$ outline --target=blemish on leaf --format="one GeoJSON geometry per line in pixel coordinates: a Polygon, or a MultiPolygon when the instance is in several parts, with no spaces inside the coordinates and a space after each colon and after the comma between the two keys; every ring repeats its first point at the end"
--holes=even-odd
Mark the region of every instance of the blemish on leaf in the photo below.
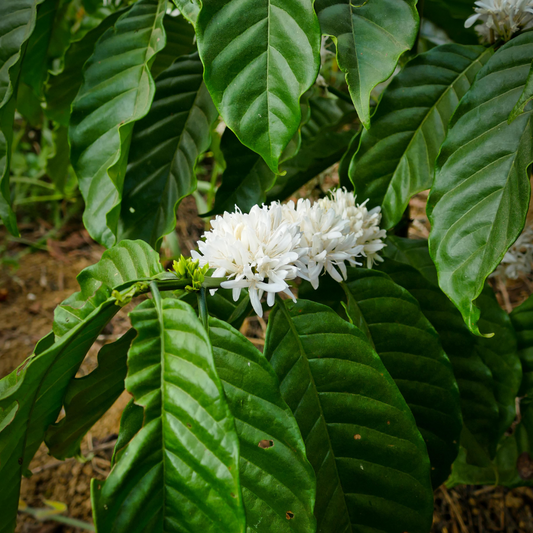
{"type": "Polygon", "coordinates": [[[265,449],[270,448],[274,446],[274,441],[272,440],[262,440],[258,443],[258,447],[265,449]]]}
{"type": "Polygon", "coordinates": [[[236,495],[234,493],[230,493],[230,494],[232,498],[236,498],[236,495]]]}
{"type": "Polygon", "coordinates": [[[357,434],[354,436],[355,441],[356,440],[360,440],[361,439],[361,435],[357,434]]]}
{"type": "Polygon", "coordinates": [[[192,424],[188,423],[187,426],[189,429],[192,428],[192,424]]]}
{"type": "Polygon", "coordinates": [[[286,519],[289,520],[293,519],[294,517],[294,513],[291,511],[287,511],[286,514],[286,519]]]}
{"type": "Polygon", "coordinates": [[[23,464],[23,460],[22,457],[18,459],[18,464],[21,465],[23,464]]]}
{"type": "Polygon", "coordinates": [[[387,425],[390,425],[390,421],[387,421],[387,425]]]}

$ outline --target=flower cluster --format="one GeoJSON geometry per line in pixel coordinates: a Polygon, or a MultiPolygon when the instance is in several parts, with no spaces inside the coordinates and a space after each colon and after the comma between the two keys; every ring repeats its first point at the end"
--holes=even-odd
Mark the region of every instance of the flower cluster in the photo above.
{"type": "Polygon", "coordinates": [[[531,274],[533,270],[533,229],[527,225],[522,233],[506,253],[502,261],[492,275],[492,276],[500,279],[505,284],[508,279],[515,280],[522,278],[531,274]]]}
{"type": "Polygon", "coordinates": [[[501,39],[508,42],[513,34],[523,30],[533,27],[533,0],[477,0],[475,10],[477,12],[465,21],[465,27],[469,28],[476,22],[482,22],[475,27],[475,29],[483,40],[488,43],[493,43],[501,39]]]}
{"type": "Polygon", "coordinates": [[[242,288],[247,288],[253,308],[258,315],[262,316],[261,296],[266,292],[268,305],[273,306],[276,293],[283,292],[295,299],[287,282],[299,277],[310,282],[314,288],[318,288],[320,275],[326,271],[339,283],[347,274],[346,263],[353,266],[361,265],[356,258],[366,258],[366,266],[371,268],[374,262],[382,260],[377,254],[385,245],[382,240],[387,233],[379,228],[381,216],[379,207],[369,211],[364,204],[357,205],[353,193],[340,189],[313,204],[308,199],[282,204],[275,202],[269,205],[254,206],[248,214],[237,209],[233,214],[227,212],[211,221],[212,228],[198,244],[199,251],[192,251],[190,255],[203,266],[207,264],[214,269],[213,276],[229,278],[220,286],[233,289],[233,296],[236,301],[242,288]]]}

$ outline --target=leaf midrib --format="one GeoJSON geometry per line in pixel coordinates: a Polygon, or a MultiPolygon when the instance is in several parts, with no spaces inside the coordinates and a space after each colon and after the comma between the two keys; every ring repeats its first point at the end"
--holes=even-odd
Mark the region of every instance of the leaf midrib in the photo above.
{"type": "MultiPolygon", "coordinates": [[[[297,341],[300,357],[304,362],[305,367],[310,378],[310,383],[312,386],[316,396],[319,409],[319,418],[325,426],[329,451],[329,452],[333,458],[333,463],[337,480],[337,487],[342,490],[343,500],[345,508],[345,512],[348,517],[350,531],[353,531],[349,515],[347,503],[345,499],[345,493],[341,483],[336,461],[336,457],[332,446],[327,424],[323,411],[322,406],[316,384],[310,366],[309,362],[298,332],[291,316],[286,307],[284,301],[279,298],[276,306],[281,309],[282,313],[289,325],[289,329],[297,341]]],[[[328,508],[330,503],[331,499],[328,503],[328,508]]]]}
{"type": "MultiPolygon", "coordinates": [[[[421,132],[424,125],[432,113],[436,110],[438,113],[445,130],[447,130],[448,125],[444,123],[438,110],[438,106],[446,95],[448,95],[451,90],[458,96],[454,85],[475,65],[480,62],[480,58],[493,51],[491,47],[481,54],[461,72],[457,76],[454,80],[443,92],[433,106],[429,108],[424,118],[418,127],[413,132],[413,134],[398,163],[393,171],[389,184],[383,197],[383,204],[391,193],[391,189],[399,168],[401,164],[407,156],[416,137],[421,132]]],[[[434,165],[430,164],[428,151],[426,147],[425,153],[428,160],[428,167],[431,171],[434,165]]],[[[415,194],[420,191],[415,191],[411,194],[415,194]]],[[[473,84],[469,83],[469,87],[473,84]]]]}

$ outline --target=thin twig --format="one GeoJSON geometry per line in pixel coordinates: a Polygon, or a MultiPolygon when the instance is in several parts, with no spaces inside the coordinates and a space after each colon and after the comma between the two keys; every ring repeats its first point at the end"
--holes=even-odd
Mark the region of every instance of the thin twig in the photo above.
{"type": "Polygon", "coordinates": [[[452,512],[456,517],[461,529],[462,533],[469,533],[463,520],[461,512],[451,497],[446,487],[442,485],[442,492],[446,500],[449,505],[452,512]]]}

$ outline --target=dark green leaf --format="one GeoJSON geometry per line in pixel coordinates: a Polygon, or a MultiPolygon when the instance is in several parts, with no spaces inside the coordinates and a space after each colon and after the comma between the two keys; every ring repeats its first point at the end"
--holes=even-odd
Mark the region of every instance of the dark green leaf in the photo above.
{"type": "Polygon", "coordinates": [[[44,84],[48,75],[49,61],[48,55],[54,22],[60,2],[60,0],[44,0],[38,9],[35,27],[30,38],[29,38],[22,65],[21,76],[21,81],[33,89],[36,96],[42,97],[44,84]]]}
{"type": "Polygon", "coordinates": [[[361,138],[361,131],[358,131],[352,138],[339,163],[338,173],[339,175],[339,182],[340,186],[345,188],[350,191],[353,191],[354,188],[349,176],[349,168],[352,160],[357,151],[358,151],[361,138]]]}
{"type": "Polygon", "coordinates": [[[70,161],[69,155],[68,132],[68,128],[59,124],[54,130],[52,135],[53,143],[53,152],[47,160],[46,167],[46,172],[48,176],[52,181],[59,192],[64,192],[69,175],[70,161]]]}
{"type": "Polygon", "coordinates": [[[508,122],[510,123],[516,119],[520,114],[524,112],[526,106],[533,98],[533,64],[532,64],[522,93],[518,101],[511,112],[508,118],[508,122]]]}
{"type": "Polygon", "coordinates": [[[156,92],[153,104],[147,116],[136,124],[133,133],[130,162],[127,169],[119,230],[120,239],[129,238],[140,238],[157,247],[163,236],[174,229],[176,221],[176,208],[181,199],[195,191],[197,182],[195,168],[198,156],[210,146],[210,128],[217,115],[209,94],[202,80],[202,65],[196,53],[180,58],[159,77],[156,84],[156,92]]]}
{"type": "Polygon", "coordinates": [[[310,99],[311,118],[301,127],[301,143],[298,153],[292,158],[282,163],[282,169],[287,174],[277,177],[275,185],[270,190],[267,195],[267,200],[284,200],[310,180],[340,160],[347,147],[354,131],[346,127],[356,118],[353,106],[337,99],[317,97],[310,99]]]}
{"type": "Polygon", "coordinates": [[[195,50],[194,40],[195,36],[194,29],[182,16],[174,17],[167,14],[164,19],[163,23],[166,35],[166,47],[158,53],[151,68],[152,77],[156,78],[172,64],[178,58],[184,55],[192,54],[195,50]]]}
{"type": "Polygon", "coordinates": [[[50,76],[45,90],[46,108],[46,113],[48,117],[65,126],[69,124],[71,105],[83,82],[83,66],[93,53],[96,42],[106,31],[114,25],[117,20],[125,11],[121,10],[111,14],[102,20],[99,25],[89,31],[79,40],[72,42],[65,55],[63,70],[50,76]]]}
{"type": "Polygon", "coordinates": [[[440,286],[460,311],[470,330],[480,336],[478,324],[480,311],[474,302],[481,293],[486,278],[498,265],[509,247],[519,235],[524,225],[530,199],[530,186],[527,168],[533,160],[533,128],[530,111],[520,115],[511,125],[507,124],[507,119],[526,83],[533,54],[533,32],[527,32],[518,36],[500,48],[478,74],[475,82],[462,100],[450,123],[450,128],[438,158],[435,178],[429,199],[427,209],[432,228],[429,241],[430,251],[437,267],[440,286]]]}
{"type": "Polygon", "coordinates": [[[63,335],[84,319],[94,309],[110,297],[112,290],[140,280],[145,280],[163,272],[158,255],[151,247],[142,241],[123,241],[111,249],[104,252],[99,262],[82,270],[77,278],[81,290],[65,300],[54,312],[54,334],[59,337],[63,335]]]}
{"type": "Polygon", "coordinates": [[[9,183],[10,167],[13,133],[13,126],[16,98],[22,58],[29,39],[35,26],[37,15],[37,6],[44,0],[3,0],[0,4],[0,38],[2,45],[2,52],[0,56],[0,218],[10,233],[18,236],[18,232],[15,215],[11,207],[11,195],[9,183]]]}
{"type": "Polygon", "coordinates": [[[518,395],[533,398],[533,296],[530,296],[527,300],[518,307],[514,309],[510,316],[513,325],[516,332],[518,346],[519,350],[518,353],[521,362],[523,373],[523,378],[518,395]]]}
{"type": "Polygon", "coordinates": [[[381,361],[359,330],[336,315],[330,308],[300,299],[297,304],[289,303],[285,307],[276,306],[269,319],[265,352],[280,380],[282,396],[294,413],[306,444],[307,456],[317,475],[317,497],[315,511],[319,532],[352,532],[365,531],[427,533],[431,525],[433,504],[426,447],[416,427],[412,414],[381,361]]]}
{"type": "Polygon", "coordinates": [[[397,283],[409,291],[418,301],[425,315],[438,332],[444,349],[449,357],[459,386],[464,424],[462,443],[467,449],[469,462],[482,462],[494,457],[497,443],[512,422],[515,412],[515,399],[520,381],[520,366],[516,351],[516,341],[507,315],[498,305],[490,288],[485,289],[480,302],[493,323],[482,325],[486,328],[495,328],[497,334],[489,339],[478,337],[469,332],[459,312],[438,286],[436,269],[429,255],[426,241],[393,237],[388,239],[385,251],[387,258],[379,267],[397,283]]]}
{"type": "Polygon", "coordinates": [[[45,436],[45,442],[53,456],[62,460],[67,458],[81,455],[80,445],[82,440],[91,428],[115,402],[124,390],[124,382],[127,370],[127,353],[135,334],[131,330],[115,342],[102,347],[98,355],[98,367],[91,373],[83,377],[72,380],[66,391],[64,402],[65,417],[55,424],[49,427],[45,436]]]}
{"type": "Polygon", "coordinates": [[[236,429],[240,442],[240,474],[247,524],[247,532],[268,533],[272,531],[279,533],[313,533],[316,529],[316,522],[313,513],[316,485],[313,469],[306,458],[304,445],[297,422],[281,396],[276,375],[264,356],[240,333],[224,322],[211,318],[210,333],[216,367],[224,388],[229,407],[235,419],[236,429]],[[287,512],[294,516],[288,521],[287,512]]]}
{"type": "Polygon", "coordinates": [[[210,216],[228,211],[232,213],[237,205],[243,212],[248,212],[255,205],[264,203],[266,199],[266,193],[274,184],[276,176],[258,154],[247,148],[242,144],[231,130],[226,129],[221,139],[221,148],[227,165],[222,177],[222,183],[216,192],[214,208],[204,216],[210,216]]]}
{"type": "Polygon", "coordinates": [[[204,79],[215,104],[227,125],[232,129],[243,144],[261,155],[273,172],[277,173],[280,157],[298,128],[301,119],[300,98],[310,87],[316,79],[320,62],[320,29],[313,7],[313,0],[269,0],[265,2],[251,4],[245,0],[203,0],[196,27],[200,56],[205,67],[204,79]]]}
{"type": "Polygon", "coordinates": [[[340,68],[345,74],[352,99],[361,121],[366,128],[370,128],[370,93],[380,83],[388,79],[393,72],[400,56],[413,46],[417,33],[419,20],[416,8],[416,0],[376,0],[354,3],[350,0],[316,0],[316,8],[323,33],[332,36],[337,45],[337,60],[340,68]]]}
{"type": "Polygon", "coordinates": [[[427,445],[432,468],[432,480],[435,487],[447,479],[450,473],[451,465],[457,456],[462,423],[458,385],[455,379],[450,362],[440,343],[439,336],[421,311],[417,301],[404,289],[392,281],[385,273],[360,268],[351,268],[348,272],[348,280],[344,285],[348,300],[348,314],[355,320],[362,320],[377,352],[414,415],[418,427],[427,445]]]}
{"type": "Polygon", "coordinates": [[[460,100],[470,87],[477,73],[492,54],[492,50],[479,46],[471,47],[452,44],[439,46],[409,62],[402,72],[395,77],[385,91],[372,121],[372,129],[363,131],[360,146],[350,165],[350,175],[361,201],[369,198],[369,208],[381,205],[383,216],[382,227],[389,229],[399,222],[411,196],[431,186],[436,158],[446,135],[448,123],[460,100]]]}
{"type": "Polygon", "coordinates": [[[451,39],[458,43],[470,45],[471,44],[478,44],[479,40],[477,35],[473,27],[467,28],[464,27],[465,20],[474,13],[474,0],[424,0],[423,9],[423,16],[444,30],[451,39]]]}
{"type": "Polygon", "coordinates": [[[133,438],[105,482],[94,481],[91,488],[96,527],[100,533],[171,532],[245,532],[245,522],[238,472],[239,447],[233,419],[226,404],[222,387],[216,372],[210,342],[203,327],[190,306],[176,299],[160,299],[156,293],[153,300],[146,300],[130,313],[132,325],[139,332],[129,351],[126,385],[138,404],[144,407],[144,426],[133,438]],[[134,501],[135,505],[124,504],[134,501]]]}
{"type": "Polygon", "coordinates": [[[70,127],[71,161],[78,177],[80,189],[85,201],[84,224],[93,238],[108,247],[115,243],[120,212],[123,184],[134,123],[149,112],[155,90],[150,68],[156,53],[165,47],[163,19],[167,5],[166,0],[140,0],[117,20],[113,28],[108,29],[97,42],[94,52],[84,67],[84,81],[73,103],[70,127]]]}
{"type": "Polygon", "coordinates": [[[121,416],[119,434],[115,446],[111,463],[113,465],[118,461],[133,438],[142,428],[144,417],[144,409],[135,403],[133,397],[126,406],[121,416]]]}
{"type": "Polygon", "coordinates": [[[5,416],[0,415],[0,475],[3,481],[3,487],[0,493],[0,507],[3,511],[0,526],[0,533],[10,533],[14,530],[19,499],[21,475],[27,471],[30,462],[43,440],[48,426],[56,421],[62,406],[65,393],[89,349],[102,330],[118,309],[112,297],[93,310],[88,316],[59,339],[50,347],[34,357],[0,381],[0,412],[5,416]]]}
{"type": "Polygon", "coordinates": [[[42,128],[43,113],[43,109],[41,106],[41,102],[34,92],[29,86],[22,82],[19,82],[16,103],[16,109],[28,122],[33,128],[42,128]]]}

